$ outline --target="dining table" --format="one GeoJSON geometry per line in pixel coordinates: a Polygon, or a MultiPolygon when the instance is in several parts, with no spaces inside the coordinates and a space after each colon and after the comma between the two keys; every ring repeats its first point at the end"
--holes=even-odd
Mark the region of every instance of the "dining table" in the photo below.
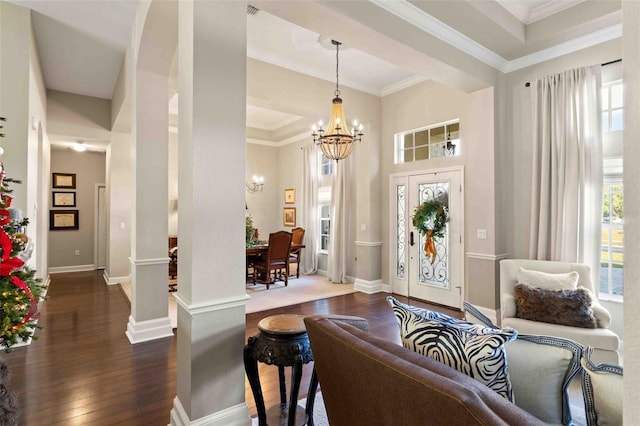
{"type": "MultiPolygon", "coordinates": [[[[251,256],[255,256],[265,254],[268,252],[268,242],[262,242],[257,244],[246,247],[246,255],[247,257],[251,256]]],[[[305,244],[291,244],[290,250],[292,251],[305,248],[305,244]]]]}

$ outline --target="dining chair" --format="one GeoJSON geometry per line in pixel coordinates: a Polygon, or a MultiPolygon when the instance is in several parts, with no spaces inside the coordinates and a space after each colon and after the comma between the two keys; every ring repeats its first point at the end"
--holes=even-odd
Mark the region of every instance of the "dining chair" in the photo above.
{"type": "Polygon", "coordinates": [[[285,231],[278,231],[269,235],[268,247],[266,256],[256,260],[253,264],[254,271],[253,276],[253,284],[255,284],[257,276],[263,277],[267,288],[269,289],[270,284],[277,279],[282,277],[282,271],[284,268],[284,282],[286,287],[288,285],[289,267],[289,256],[292,239],[292,233],[285,231]],[[272,270],[274,273],[272,282],[271,274],[272,270]]]}
{"type": "MultiPolygon", "coordinates": [[[[300,272],[300,259],[302,248],[295,248],[290,251],[289,264],[296,263],[296,278],[299,278],[300,272]]],[[[302,245],[305,232],[305,228],[297,227],[292,230],[292,245],[302,245]]]]}

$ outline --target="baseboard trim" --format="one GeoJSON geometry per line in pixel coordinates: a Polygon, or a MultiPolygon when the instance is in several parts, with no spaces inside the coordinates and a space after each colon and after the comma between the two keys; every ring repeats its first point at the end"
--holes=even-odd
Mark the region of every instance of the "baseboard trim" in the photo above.
{"type": "Polygon", "coordinates": [[[251,421],[248,407],[246,403],[239,404],[206,416],[192,421],[188,416],[177,395],[174,399],[173,408],[170,413],[170,425],[175,426],[247,426],[251,425],[251,421]]]}
{"type": "Polygon", "coordinates": [[[103,274],[103,278],[105,281],[107,285],[112,285],[119,284],[121,283],[130,281],[130,276],[116,277],[111,277],[109,276],[107,271],[105,270],[103,274]]]}
{"type": "Polygon", "coordinates": [[[370,281],[355,278],[354,289],[355,290],[368,294],[373,294],[378,293],[383,291],[383,285],[381,279],[370,281]]]}
{"type": "Polygon", "coordinates": [[[51,279],[49,274],[47,274],[47,276],[42,278],[41,284],[44,288],[43,292],[42,292],[40,301],[42,301],[46,296],[48,292],[49,287],[51,283],[51,279]]]}
{"type": "Polygon", "coordinates": [[[88,264],[86,265],[78,265],[58,267],[51,267],[47,270],[49,274],[57,273],[78,272],[96,270],[96,264],[88,264]]]}
{"type": "Polygon", "coordinates": [[[135,344],[167,337],[173,337],[173,331],[169,317],[165,317],[144,321],[137,322],[131,315],[129,317],[126,334],[131,344],[135,344]]]}
{"type": "Polygon", "coordinates": [[[506,254],[492,254],[476,253],[469,252],[465,253],[465,254],[468,259],[469,258],[484,260],[497,261],[504,259],[505,259],[509,256],[506,254]]]}
{"type": "Polygon", "coordinates": [[[382,241],[356,241],[353,243],[357,246],[370,247],[379,247],[383,245],[382,241]]]}

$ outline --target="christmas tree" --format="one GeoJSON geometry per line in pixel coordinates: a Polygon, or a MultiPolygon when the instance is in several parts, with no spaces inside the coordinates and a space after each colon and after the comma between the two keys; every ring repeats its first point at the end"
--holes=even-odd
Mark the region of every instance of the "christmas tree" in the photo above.
{"type": "Polygon", "coordinates": [[[23,231],[28,224],[28,218],[18,219],[12,219],[10,209],[12,201],[10,183],[21,183],[15,180],[5,177],[4,165],[0,162],[0,345],[5,351],[10,352],[13,345],[26,341],[33,336],[38,316],[37,306],[44,289],[40,279],[35,279],[35,271],[24,264],[30,257],[33,251],[34,244],[23,231]]]}

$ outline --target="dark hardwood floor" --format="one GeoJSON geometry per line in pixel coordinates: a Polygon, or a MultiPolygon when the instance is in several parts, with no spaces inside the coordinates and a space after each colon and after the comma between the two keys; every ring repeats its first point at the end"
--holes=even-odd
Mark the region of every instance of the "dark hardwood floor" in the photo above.
{"type": "MultiPolygon", "coordinates": [[[[107,286],[102,278],[102,271],[58,274],[52,275],[48,293],[49,299],[42,304],[40,324],[45,329],[37,331],[38,339],[29,346],[14,349],[12,353],[2,354],[11,372],[13,389],[18,393],[22,425],[167,425],[176,391],[176,338],[167,338],[156,341],[131,345],[125,335],[130,309],[129,302],[118,285],[107,286]]],[[[249,314],[246,321],[246,337],[256,334],[258,322],[264,317],[282,313],[309,315],[319,313],[330,313],[360,316],[369,320],[371,333],[399,342],[398,330],[392,313],[385,300],[387,294],[370,295],[356,293],[342,296],[249,314]]],[[[279,402],[276,367],[259,364],[260,375],[267,408],[279,402]]],[[[311,363],[304,368],[300,397],[305,397],[311,370],[311,363]]],[[[255,406],[249,385],[245,379],[246,400],[252,416],[256,415],[255,406]]],[[[418,306],[430,306],[412,299],[411,304],[418,306]]],[[[436,310],[456,314],[443,308],[431,306],[436,310]]],[[[398,296],[399,301],[407,302],[406,298],[398,296]]]]}

